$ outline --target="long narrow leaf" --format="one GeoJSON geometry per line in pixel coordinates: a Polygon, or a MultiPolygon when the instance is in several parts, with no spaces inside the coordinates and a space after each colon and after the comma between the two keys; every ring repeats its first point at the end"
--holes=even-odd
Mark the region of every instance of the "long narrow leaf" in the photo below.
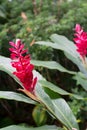
{"type": "Polygon", "coordinates": [[[50,97],[45,93],[44,89],[42,89],[41,85],[38,83],[36,86],[36,94],[37,96],[40,100],[48,109],[49,110],[51,111],[49,112],[54,111],[54,107],[50,97]]]}
{"type": "Polygon", "coordinates": [[[80,100],[84,100],[84,98],[82,96],[71,93],[66,91],[55,85],[50,82],[49,82],[45,80],[39,80],[39,81],[43,87],[44,87],[48,88],[54,92],[55,92],[61,95],[67,95],[72,96],[77,99],[80,100]]]}
{"type": "Polygon", "coordinates": [[[59,94],[64,95],[68,95],[70,94],[66,91],[53,84],[52,83],[45,80],[41,80],[38,82],[40,82],[42,86],[46,87],[59,94]]]}
{"type": "Polygon", "coordinates": [[[58,119],[63,123],[64,123],[66,127],[70,130],[72,130],[72,128],[77,128],[77,130],[79,130],[79,127],[76,121],[75,117],[72,112],[68,105],[65,101],[64,99],[56,99],[58,100],[53,100],[53,103],[55,107],[55,114],[58,119]]]}
{"type": "Polygon", "coordinates": [[[10,125],[12,126],[5,127],[0,129],[1,130],[64,130],[61,128],[57,127],[53,125],[53,126],[46,125],[39,127],[34,127],[36,128],[30,127],[21,126],[15,125],[10,125]]]}
{"type": "Polygon", "coordinates": [[[43,61],[35,60],[30,61],[36,66],[40,66],[45,67],[49,69],[56,69],[62,72],[66,72],[70,74],[77,74],[75,72],[71,71],[68,70],[58,63],[54,61],[43,61]]]}
{"type": "Polygon", "coordinates": [[[84,74],[86,70],[84,70],[84,68],[80,59],[80,57],[79,53],[77,53],[75,44],[71,41],[69,40],[65,37],[61,35],[55,34],[54,33],[51,37],[51,40],[55,43],[49,42],[43,42],[45,41],[36,42],[36,44],[48,46],[53,48],[56,49],[63,51],[66,57],[74,63],[75,63],[80,70],[81,70],[84,74]]]}
{"type": "Polygon", "coordinates": [[[52,41],[56,44],[57,44],[57,49],[59,49],[67,52],[75,57],[78,57],[79,55],[76,50],[76,48],[75,44],[64,36],[56,34],[52,34],[54,35],[50,35],[52,36],[50,37],[52,41]]]}
{"type": "Polygon", "coordinates": [[[32,104],[36,104],[36,102],[27,97],[22,94],[21,94],[14,92],[4,91],[0,91],[0,99],[5,99],[18,101],[27,103],[32,104]]]}
{"type": "MultiPolygon", "coordinates": [[[[1,58],[0,63],[0,70],[1,70],[7,73],[13,78],[15,78],[13,79],[17,81],[15,82],[17,82],[23,87],[19,80],[12,74],[13,72],[14,70],[15,72],[15,67],[14,69],[11,65],[11,59],[9,58],[5,58],[7,57],[0,56],[0,60],[1,58]]],[[[55,91],[62,95],[64,94],[65,95],[69,95],[70,94],[70,96],[75,96],[73,97],[80,99],[84,99],[80,96],[69,93],[57,87],[51,83],[46,83],[48,82],[41,76],[43,75],[41,75],[36,71],[34,70],[33,72],[36,77],[38,77],[38,80],[44,80],[46,81],[43,81],[48,88],[51,87],[49,88],[53,91],[57,90],[55,91]]],[[[59,64],[55,62],[50,62],[36,61],[34,60],[31,62],[37,66],[41,66],[46,67],[53,69],[57,69],[63,72],[67,72],[71,74],[76,74],[76,72],[69,71],[63,67],[59,64]]]]}

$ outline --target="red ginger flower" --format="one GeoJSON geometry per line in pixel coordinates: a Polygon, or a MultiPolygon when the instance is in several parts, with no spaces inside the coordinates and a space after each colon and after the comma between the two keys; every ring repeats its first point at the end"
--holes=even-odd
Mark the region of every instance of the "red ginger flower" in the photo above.
{"type": "Polygon", "coordinates": [[[34,78],[33,73],[34,65],[30,63],[30,55],[28,54],[24,56],[23,55],[27,52],[29,51],[24,49],[24,43],[23,45],[20,39],[18,39],[17,38],[16,43],[10,42],[10,45],[13,47],[8,49],[11,51],[11,58],[13,61],[11,63],[14,68],[16,68],[16,71],[12,73],[22,82],[22,83],[25,89],[28,90],[28,91],[33,93],[37,80],[37,77],[34,78]]]}
{"type": "Polygon", "coordinates": [[[76,42],[77,50],[82,57],[84,59],[87,54],[87,32],[84,32],[80,25],[78,24],[77,23],[75,29],[76,33],[75,34],[76,38],[74,38],[75,44],[76,42]]]}
{"type": "Polygon", "coordinates": [[[22,55],[24,54],[29,51],[26,49],[25,51],[24,46],[24,44],[22,44],[20,39],[17,39],[16,42],[17,43],[11,42],[8,43],[14,48],[10,48],[8,49],[12,52],[11,55],[11,59],[16,59],[24,56],[22,55]]]}

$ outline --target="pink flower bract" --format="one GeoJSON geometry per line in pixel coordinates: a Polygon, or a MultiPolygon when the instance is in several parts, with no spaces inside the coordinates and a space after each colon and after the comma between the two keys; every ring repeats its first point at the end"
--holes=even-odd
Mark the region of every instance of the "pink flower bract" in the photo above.
{"type": "Polygon", "coordinates": [[[78,24],[76,24],[75,31],[76,31],[75,35],[76,37],[74,39],[75,42],[77,47],[77,50],[82,57],[83,57],[84,59],[87,54],[87,32],[84,32],[80,25],[78,24]]]}
{"type": "Polygon", "coordinates": [[[10,45],[13,47],[8,49],[11,51],[11,57],[12,61],[11,63],[14,68],[16,68],[16,71],[12,73],[21,81],[21,82],[25,89],[26,89],[31,92],[33,92],[37,81],[37,77],[34,78],[33,72],[32,72],[34,68],[34,65],[30,63],[30,56],[29,54],[25,54],[29,51],[26,49],[24,49],[24,45],[19,38],[18,40],[17,38],[16,43],[12,42],[10,42],[10,45]]]}

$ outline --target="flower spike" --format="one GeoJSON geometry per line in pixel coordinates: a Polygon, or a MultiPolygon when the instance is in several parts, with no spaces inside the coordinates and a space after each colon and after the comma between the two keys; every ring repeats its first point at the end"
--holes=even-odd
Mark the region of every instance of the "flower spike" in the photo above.
{"type": "Polygon", "coordinates": [[[75,33],[76,31],[74,41],[75,41],[77,48],[78,53],[80,54],[83,59],[85,59],[85,58],[87,54],[87,32],[84,32],[80,25],[78,24],[76,24],[75,29],[75,33]]]}
{"type": "Polygon", "coordinates": [[[12,42],[10,42],[10,45],[13,47],[8,49],[11,51],[11,57],[12,61],[11,63],[14,68],[16,68],[16,71],[12,73],[21,81],[21,82],[24,87],[24,89],[25,89],[30,92],[33,93],[34,93],[34,89],[37,82],[37,77],[34,78],[33,72],[34,66],[34,65],[30,63],[30,56],[29,54],[25,54],[29,51],[26,49],[24,49],[24,45],[19,38],[18,40],[17,38],[16,43],[12,42]]]}

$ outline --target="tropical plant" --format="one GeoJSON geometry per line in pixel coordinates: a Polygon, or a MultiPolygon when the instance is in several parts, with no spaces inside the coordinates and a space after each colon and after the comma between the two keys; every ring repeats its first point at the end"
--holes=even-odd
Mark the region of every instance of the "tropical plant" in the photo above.
{"type": "MultiPolygon", "coordinates": [[[[43,85],[45,91],[52,99],[61,98],[63,97],[67,102],[68,100],[69,104],[75,115],[78,120],[76,121],[80,122],[80,125],[83,124],[83,127],[80,126],[81,129],[85,129],[86,122],[87,118],[86,114],[87,108],[86,109],[87,103],[83,101],[87,99],[86,98],[81,100],[76,100],[75,95],[76,94],[80,95],[80,99],[82,95],[82,97],[86,97],[86,90],[85,92],[83,88],[81,88],[81,84],[85,89],[86,87],[86,79],[84,83],[84,81],[85,77],[81,78],[82,73],[78,73],[79,69],[76,64],[72,63],[72,58],[68,60],[65,55],[66,52],[56,48],[55,49],[49,45],[44,46],[35,44],[34,45],[32,44],[36,41],[50,41],[49,39],[50,35],[54,33],[61,34],[59,35],[55,35],[59,37],[63,35],[72,40],[73,36],[73,31],[72,31],[75,25],[75,24],[79,22],[85,29],[86,31],[87,25],[87,14],[86,16],[87,8],[87,4],[86,0],[74,0],[70,1],[66,0],[49,0],[51,1],[43,0],[35,0],[37,2],[35,3],[34,4],[34,0],[30,1],[28,0],[24,1],[24,0],[15,0],[10,1],[6,0],[0,0],[0,55],[4,56],[9,57],[9,49],[8,51],[9,46],[8,42],[11,40],[15,41],[16,38],[20,38],[25,44],[25,48],[28,48],[31,55],[31,58],[34,59],[38,60],[38,64],[36,60],[31,60],[31,62],[36,64],[35,69],[41,73],[47,80],[48,81],[52,82],[52,84],[47,84],[43,85]],[[53,91],[46,87],[47,85],[52,86],[52,85],[56,86],[60,86],[59,90],[57,92],[61,93],[60,94],[56,93],[56,89],[55,91],[55,95],[53,91]],[[61,88],[70,92],[70,94],[66,96],[62,93],[60,88],[61,88]],[[69,69],[78,74],[76,75],[68,73],[67,69],[69,69]],[[46,61],[51,61],[44,64],[44,62],[39,62],[39,60],[46,61]],[[72,98],[72,93],[75,93],[73,97],[72,98]],[[79,84],[78,89],[75,88],[79,84]],[[64,66],[64,67],[60,66],[60,64],[64,66]],[[52,61],[56,61],[57,62],[52,62],[52,61]],[[34,46],[29,46],[32,45],[34,46]]],[[[49,116],[45,109],[44,110],[43,105],[36,105],[32,114],[31,110],[33,110],[34,105],[24,103],[23,106],[21,102],[13,101],[9,101],[2,99],[4,100],[0,100],[0,127],[2,127],[17,123],[18,124],[24,122],[28,123],[30,125],[36,125],[38,126],[46,124],[46,123],[51,124],[56,124],[56,120],[50,117],[51,121],[50,120],[51,123],[48,122],[49,116]],[[29,116],[30,117],[33,115],[34,120],[36,124],[32,123],[33,119],[29,120],[29,116]],[[27,117],[28,113],[30,113],[27,120],[27,117]],[[20,111],[20,103],[22,107],[20,111]],[[25,110],[25,106],[29,111],[25,110]],[[26,118],[25,120],[24,115],[24,113],[26,118]]],[[[0,71],[0,91],[19,91],[15,90],[20,87],[19,86],[9,75],[5,73],[0,71]]],[[[57,125],[59,126],[61,125],[57,120],[57,125]]],[[[15,100],[15,94],[17,96],[15,92],[13,93],[14,97],[15,100]]],[[[54,43],[54,41],[51,40],[51,43],[54,43]]],[[[61,40],[63,42],[64,42],[62,38],[61,40]]],[[[20,98],[16,99],[20,101],[19,99],[20,98]]],[[[51,36],[52,38],[54,35],[51,36]]],[[[14,98],[9,97],[12,99],[14,98]]],[[[69,39],[68,42],[70,42],[69,39]]]]}
{"type": "MultiPolygon", "coordinates": [[[[69,107],[63,99],[60,99],[52,101],[51,100],[50,98],[45,92],[43,88],[42,90],[41,83],[37,83],[36,88],[35,85],[37,81],[37,78],[33,78],[33,72],[32,74],[33,69],[33,65],[30,62],[30,57],[29,55],[23,56],[27,51],[28,50],[24,50],[24,46],[19,39],[15,42],[17,43],[10,42],[10,44],[11,44],[13,48],[10,48],[11,54],[11,59],[7,58],[1,56],[0,59],[1,57],[1,70],[5,71],[6,72],[12,76],[16,81],[17,82],[24,88],[22,90],[21,88],[18,90],[23,92],[32,99],[36,101],[42,103],[45,108],[46,109],[56,118],[60,120],[62,122],[70,129],[73,127],[79,128],[78,127],[78,125],[76,123],[75,118],[72,113],[69,107]],[[63,110],[63,106],[61,105],[65,104],[66,110],[67,112],[70,111],[70,113],[72,116],[71,123],[69,123],[67,119],[67,115],[63,114],[64,113],[63,110]],[[75,124],[72,127],[72,120],[73,118],[73,120],[75,124]],[[58,111],[57,110],[56,106],[59,106],[58,111]],[[60,105],[60,102],[64,103],[60,105]],[[7,64],[4,63],[7,61],[7,64]],[[62,109],[62,113],[61,111],[62,109]],[[66,124],[65,122],[66,120],[66,124]],[[17,69],[14,69],[15,68],[17,69]]],[[[14,93],[12,97],[11,94],[9,99],[17,99],[21,100],[17,97],[22,95],[18,95],[18,96],[14,98],[14,93]]],[[[6,92],[1,92],[1,94],[6,94],[4,93],[6,92]]],[[[5,96],[3,95],[4,99],[6,95],[5,96]]],[[[8,94],[9,92],[5,93],[8,94]]],[[[42,81],[44,81],[43,79],[42,81]]]]}
{"type": "MultiPolygon", "coordinates": [[[[0,98],[1,98],[20,101],[28,103],[36,104],[36,102],[42,104],[43,108],[49,112],[52,116],[54,118],[58,120],[62,123],[64,127],[60,127],[60,128],[55,126],[55,129],[66,129],[68,130],[75,129],[79,130],[79,127],[77,123],[76,119],[66,101],[62,98],[58,97],[54,99],[49,95],[49,91],[47,92],[46,93],[46,88],[47,88],[53,92],[54,96],[56,92],[59,95],[67,95],[72,96],[77,99],[79,100],[83,100],[83,101],[87,99],[86,97],[82,97],[78,95],[74,94],[68,92],[63,90],[57,86],[49,82],[44,78],[37,72],[33,71],[34,67],[35,66],[33,65],[46,67],[50,69],[57,69],[61,71],[62,72],[66,72],[74,76],[75,79],[82,85],[85,90],[87,90],[86,83],[86,54],[87,54],[86,50],[87,38],[87,34],[81,29],[80,25],[77,24],[75,29],[76,31],[75,35],[76,37],[75,39],[76,45],[72,42],[67,39],[66,37],[55,34],[51,36],[51,40],[55,42],[54,43],[50,42],[37,42],[37,44],[49,46],[53,48],[62,50],[67,57],[68,58],[77,65],[80,70],[80,72],[76,72],[68,70],[62,66],[60,64],[53,61],[38,61],[32,60],[30,59],[30,55],[26,54],[28,50],[24,49],[24,43],[23,45],[20,39],[16,39],[16,43],[10,41],[10,45],[13,47],[9,49],[11,52],[11,59],[0,56],[0,70],[1,70],[9,74],[22,88],[17,89],[29,97],[27,97],[18,93],[0,91],[0,98]],[[77,50],[76,48],[77,45],[77,50]]],[[[9,130],[13,128],[16,129],[21,128],[21,126],[11,126],[6,128],[2,128],[2,130],[7,129],[9,130]]],[[[45,126],[42,127],[37,129],[45,129],[45,127],[52,129],[51,128],[51,126],[45,126]]],[[[22,128],[24,129],[28,129],[27,127],[23,128],[24,126],[22,128]]],[[[37,128],[33,128],[31,128],[36,130],[37,128]]]]}

